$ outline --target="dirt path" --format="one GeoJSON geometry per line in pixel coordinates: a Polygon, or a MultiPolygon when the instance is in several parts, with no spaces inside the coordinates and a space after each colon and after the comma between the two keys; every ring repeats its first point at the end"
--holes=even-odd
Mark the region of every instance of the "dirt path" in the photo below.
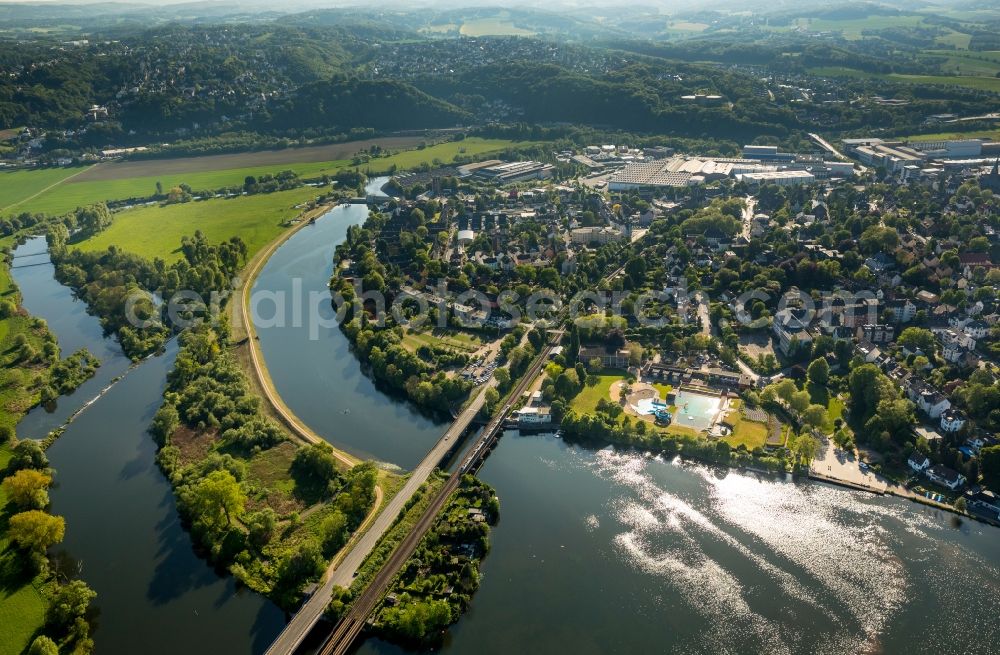
{"type": "MultiPolygon", "coordinates": [[[[279,396],[272,382],[258,344],[250,315],[249,295],[258,274],[275,250],[299,230],[308,225],[311,219],[319,216],[328,211],[333,205],[323,205],[302,214],[298,224],[284,233],[268,246],[257,253],[245,269],[241,286],[236,290],[232,310],[233,338],[237,342],[245,338],[250,358],[251,372],[273,411],[300,440],[309,444],[328,443],[296,417],[279,396]]],[[[358,464],[361,460],[335,447],[332,454],[348,468],[358,464]]]]}

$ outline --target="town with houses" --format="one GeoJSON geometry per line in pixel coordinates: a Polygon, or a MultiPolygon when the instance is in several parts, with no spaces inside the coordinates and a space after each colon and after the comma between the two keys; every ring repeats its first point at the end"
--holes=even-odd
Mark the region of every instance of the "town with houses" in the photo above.
{"type": "MultiPolygon", "coordinates": [[[[1000,518],[1000,502],[982,482],[981,451],[995,447],[1000,407],[995,389],[1000,315],[995,292],[1000,273],[995,265],[1000,143],[971,139],[914,145],[873,139],[848,139],[836,147],[817,137],[814,153],[785,153],[772,146],[746,145],[740,158],[703,157],[666,148],[598,145],[552,153],[551,161],[492,160],[399,174],[384,189],[392,197],[379,201],[372,243],[383,258],[386,290],[443,309],[450,328],[495,334],[499,350],[484,346],[460,372],[471,385],[486,384],[524,334],[515,317],[502,309],[502,292],[550,289],[564,302],[590,287],[626,295],[621,317],[596,301],[582,302],[584,317],[576,319],[583,343],[572,360],[557,349],[557,371],[576,361],[584,364],[577,377],[622,370],[621,402],[626,414],[683,433],[683,416],[702,434],[765,457],[777,451],[806,456],[813,477],[952,507],[955,503],[988,521],[1000,518]],[[852,370],[865,365],[895,390],[889,401],[903,411],[903,424],[871,433],[834,398],[847,396],[852,370]],[[784,379],[806,389],[824,385],[826,419],[805,416],[817,399],[798,410],[772,393],[784,379]],[[703,425],[676,402],[688,388],[722,398],[703,425]],[[633,304],[641,292],[658,294],[654,313],[667,319],[670,328],[641,328],[633,304]],[[484,289],[488,305],[458,299],[469,288],[484,289]],[[812,434],[820,454],[791,442],[799,434],[812,434]],[[759,428],[759,443],[738,436],[749,426],[759,428]],[[809,378],[818,359],[830,373],[809,378]]],[[[554,425],[577,407],[572,395],[552,390],[560,378],[541,382],[514,417],[522,427],[554,425]]],[[[341,260],[341,275],[350,280],[365,274],[349,257],[341,260]]]]}

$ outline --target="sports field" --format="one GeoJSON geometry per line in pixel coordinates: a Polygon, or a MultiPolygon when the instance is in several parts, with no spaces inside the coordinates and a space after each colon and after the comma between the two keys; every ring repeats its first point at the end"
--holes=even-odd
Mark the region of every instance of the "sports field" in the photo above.
{"type": "MultiPolygon", "coordinates": [[[[25,211],[61,214],[95,202],[147,197],[155,193],[157,181],[165,190],[183,183],[195,190],[214,190],[222,187],[242,185],[246,176],[292,170],[305,177],[319,177],[355,167],[350,159],[322,161],[305,161],[298,159],[298,154],[307,151],[306,157],[317,157],[316,149],[277,150],[285,160],[280,163],[271,158],[263,165],[253,165],[254,159],[264,153],[246,153],[195,158],[106,163],[89,169],[39,169],[27,171],[0,172],[0,194],[7,193],[7,203],[0,202],[0,215],[25,211]],[[70,171],[67,175],[80,174],[61,182],[53,177],[51,171],[70,171]],[[178,170],[179,163],[187,162],[187,170],[178,170]],[[212,166],[225,167],[212,170],[212,166]]],[[[446,142],[422,148],[401,151],[385,157],[379,157],[357,167],[364,172],[377,173],[420,166],[451,163],[458,156],[477,157],[530,143],[496,139],[469,138],[461,141],[446,142]]]]}

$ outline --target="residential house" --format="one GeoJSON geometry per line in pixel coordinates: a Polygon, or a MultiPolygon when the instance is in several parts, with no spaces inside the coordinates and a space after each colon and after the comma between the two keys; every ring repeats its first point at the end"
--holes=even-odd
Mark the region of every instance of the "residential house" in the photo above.
{"type": "Polygon", "coordinates": [[[942,413],[951,407],[951,403],[943,394],[933,387],[915,376],[911,376],[906,382],[905,390],[909,399],[916,404],[919,409],[933,419],[938,419],[942,413]]]}
{"type": "Polygon", "coordinates": [[[965,484],[966,480],[965,476],[941,464],[937,464],[926,470],[926,475],[928,479],[935,483],[952,490],[956,490],[965,484]]]}
{"type": "Polygon", "coordinates": [[[813,336],[809,329],[808,321],[797,316],[797,312],[790,308],[778,312],[773,319],[772,330],[778,340],[779,348],[784,355],[788,356],[793,348],[792,344],[809,345],[813,340],[813,336]]]}
{"type": "Polygon", "coordinates": [[[931,466],[931,462],[925,455],[918,452],[919,451],[914,451],[907,460],[907,463],[911,469],[918,473],[925,471],[931,466]]]}
{"type": "Polygon", "coordinates": [[[876,344],[882,344],[894,342],[895,337],[895,326],[884,324],[871,324],[869,323],[857,328],[857,336],[859,340],[864,340],[876,344]]]}
{"type": "Polygon", "coordinates": [[[953,433],[958,431],[966,424],[966,418],[963,412],[957,409],[950,408],[941,414],[940,419],[940,425],[942,430],[946,432],[953,433]]]}

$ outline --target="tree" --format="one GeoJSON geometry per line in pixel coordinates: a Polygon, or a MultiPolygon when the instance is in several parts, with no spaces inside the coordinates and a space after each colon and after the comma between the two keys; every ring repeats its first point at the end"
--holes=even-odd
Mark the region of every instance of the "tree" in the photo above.
{"type": "Polygon", "coordinates": [[[908,327],[901,332],[897,340],[899,345],[911,351],[915,351],[920,350],[926,353],[932,353],[934,349],[936,340],[932,332],[928,329],[916,327],[908,327]]]}
{"type": "Polygon", "coordinates": [[[99,203],[86,207],[78,208],[75,213],[77,224],[84,230],[93,234],[102,231],[111,225],[113,218],[111,213],[105,203],[99,203]]]}
{"type": "Polygon", "coordinates": [[[49,499],[47,490],[52,482],[51,476],[33,469],[23,469],[2,480],[2,489],[7,495],[20,509],[42,509],[48,505],[49,499]]]}
{"type": "Polygon", "coordinates": [[[817,404],[811,404],[801,413],[802,421],[808,425],[817,428],[822,427],[825,422],[827,416],[826,409],[824,406],[817,404]]]}
{"type": "Polygon", "coordinates": [[[511,379],[510,373],[508,369],[504,367],[495,369],[494,375],[498,386],[501,390],[505,390],[509,387],[511,379]]]}
{"type": "Polygon", "coordinates": [[[61,542],[64,536],[65,522],[62,517],[54,516],[40,510],[31,510],[13,515],[9,521],[8,532],[9,536],[20,548],[38,553],[42,553],[50,546],[61,542]]]}
{"type": "Polygon", "coordinates": [[[80,580],[74,580],[58,588],[47,611],[46,620],[47,624],[61,631],[69,630],[79,618],[83,618],[86,614],[90,604],[97,594],[84,582],[80,580]]]}
{"type": "Polygon", "coordinates": [[[329,444],[319,443],[301,448],[297,451],[292,463],[292,471],[296,478],[308,483],[326,485],[337,477],[337,467],[332,448],[329,444]]]}
{"type": "Polygon", "coordinates": [[[492,414],[496,406],[500,399],[500,394],[494,387],[488,387],[484,393],[484,402],[481,409],[481,413],[484,418],[489,418],[492,414]]]}
{"type": "Polygon", "coordinates": [[[347,541],[349,534],[347,523],[347,517],[340,510],[334,512],[323,521],[320,527],[320,531],[323,542],[323,548],[326,553],[332,554],[341,548],[347,541]]]}
{"type": "Polygon", "coordinates": [[[16,470],[28,468],[41,470],[47,468],[49,463],[44,451],[39,443],[29,439],[18,442],[14,448],[13,455],[8,465],[11,470],[16,470]]]}
{"type": "Polygon", "coordinates": [[[806,391],[798,391],[794,393],[788,401],[789,407],[798,414],[801,414],[809,407],[811,400],[810,394],[806,391]]]}
{"type": "Polygon", "coordinates": [[[811,362],[807,370],[807,375],[810,382],[821,386],[825,386],[829,379],[830,367],[825,357],[820,357],[811,362]]]}
{"type": "Polygon", "coordinates": [[[319,547],[310,539],[301,544],[281,561],[279,565],[279,577],[283,585],[289,588],[299,588],[306,580],[320,575],[324,569],[323,558],[319,547]]]}
{"type": "Polygon", "coordinates": [[[984,476],[995,485],[1000,483],[1000,446],[983,447],[980,452],[980,462],[981,470],[984,476]]]}
{"type": "Polygon", "coordinates": [[[195,516],[196,520],[203,522],[211,528],[216,529],[222,526],[223,518],[225,527],[230,526],[234,516],[238,517],[244,509],[246,497],[235,477],[228,470],[216,470],[198,482],[194,484],[187,497],[188,504],[195,516]]]}
{"type": "Polygon", "coordinates": [[[819,441],[810,434],[801,434],[792,442],[792,452],[796,455],[797,461],[808,466],[811,464],[818,454],[821,446],[819,441]]]}
{"type": "Polygon", "coordinates": [[[250,543],[259,548],[261,548],[269,543],[273,536],[277,523],[277,516],[274,510],[269,507],[263,509],[248,515],[245,521],[248,529],[250,543]]]}
{"type": "Polygon", "coordinates": [[[28,655],[59,655],[58,645],[48,637],[40,634],[32,643],[28,650],[28,655]]]}

